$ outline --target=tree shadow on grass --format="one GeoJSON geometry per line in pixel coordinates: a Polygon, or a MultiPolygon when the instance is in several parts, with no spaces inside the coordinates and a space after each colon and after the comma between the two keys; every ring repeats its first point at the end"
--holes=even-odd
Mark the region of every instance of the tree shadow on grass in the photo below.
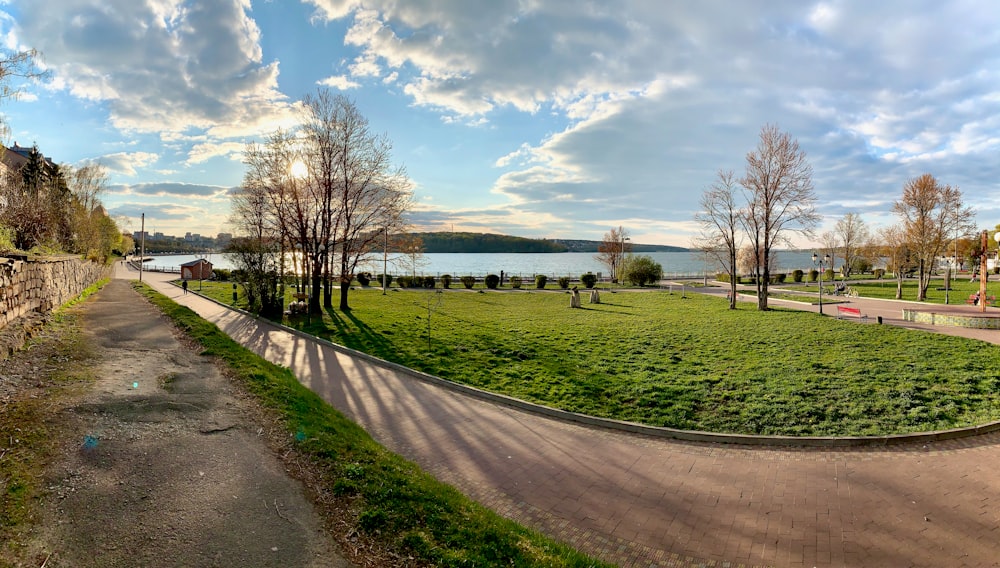
{"type": "Polygon", "coordinates": [[[318,335],[330,341],[374,356],[389,361],[411,367],[418,362],[396,343],[384,334],[376,330],[354,315],[352,311],[343,312],[333,308],[325,308],[327,318],[324,322],[329,321],[330,327],[325,326],[326,332],[318,335]]]}

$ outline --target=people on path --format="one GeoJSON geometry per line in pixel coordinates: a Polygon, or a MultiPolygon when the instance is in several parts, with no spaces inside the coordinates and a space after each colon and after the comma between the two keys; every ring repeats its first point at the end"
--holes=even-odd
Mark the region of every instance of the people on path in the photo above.
{"type": "Polygon", "coordinates": [[[188,282],[187,280],[183,280],[182,283],[183,293],[186,294],[187,294],[188,290],[188,282]]]}

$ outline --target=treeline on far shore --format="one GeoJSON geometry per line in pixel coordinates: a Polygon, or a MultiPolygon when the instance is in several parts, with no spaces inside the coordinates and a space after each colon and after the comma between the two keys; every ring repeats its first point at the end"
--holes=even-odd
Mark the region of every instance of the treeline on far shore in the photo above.
{"type": "MultiPolygon", "coordinates": [[[[411,233],[411,237],[419,240],[422,244],[422,252],[429,253],[548,253],[571,252],[598,252],[601,241],[557,239],[537,239],[486,233],[454,232],[425,232],[423,233],[411,233]]],[[[633,252],[686,252],[686,248],[662,245],[649,245],[628,243],[629,250],[633,252]]]]}

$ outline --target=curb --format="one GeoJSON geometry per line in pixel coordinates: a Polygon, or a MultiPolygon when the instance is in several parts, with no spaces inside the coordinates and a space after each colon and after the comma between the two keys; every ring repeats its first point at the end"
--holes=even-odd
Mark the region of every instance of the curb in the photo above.
{"type": "MultiPolygon", "coordinates": [[[[487,391],[441,378],[322,339],[279,323],[263,320],[276,328],[329,347],[337,351],[424,382],[475,398],[558,420],[616,431],[684,441],[780,448],[795,447],[830,448],[879,447],[926,443],[978,436],[1000,431],[1000,420],[976,426],[927,432],[879,436],[831,437],[802,436],[773,436],[717,433],[692,430],[683,430],[591,416],[558,409],[487,391]]],[[[251,313],[189,290],[193,294],[227,309],[259,321],[259,317],[251,313]]]]}

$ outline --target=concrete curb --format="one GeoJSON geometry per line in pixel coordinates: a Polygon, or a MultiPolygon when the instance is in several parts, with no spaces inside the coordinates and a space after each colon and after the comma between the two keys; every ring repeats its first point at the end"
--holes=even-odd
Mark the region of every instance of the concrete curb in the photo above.
{"type": "MultiPolygon", "coordinates": [[[[894,446],[909,444],[919,444],[977,436],[1000,431],[1000,420],[977,426],[938,431],[880,436],[835,437],[743,435],[684,430],[646,425],[632,422],[597,417],[562,410],[483,390],[451,381],[406,367],[326,340],[269,320],[262,320],[271,326],[329,347],[337,351],[427,383],[442,387],[475,398],[558,420],[617,431],[684,441],[769,447],[801,447],[834,448],[894,446]]],[[[251,313],[189,290],[189,292],[218,305],[256,320],[261,318],[251,313]]]]}

